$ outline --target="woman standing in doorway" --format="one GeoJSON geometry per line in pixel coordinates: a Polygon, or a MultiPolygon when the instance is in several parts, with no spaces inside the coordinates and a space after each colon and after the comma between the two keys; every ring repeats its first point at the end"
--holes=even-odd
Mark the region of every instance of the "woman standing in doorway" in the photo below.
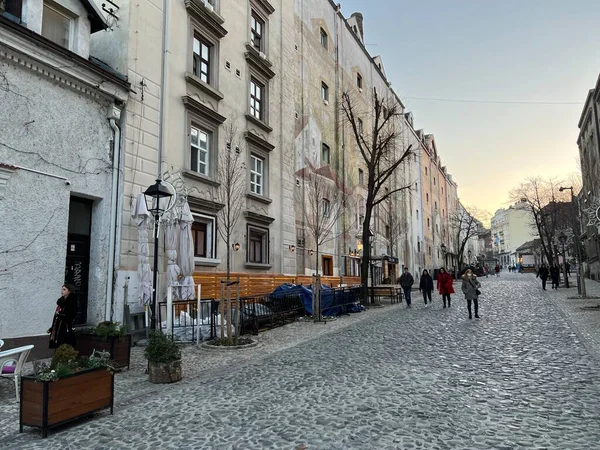
{"type": "Polygon", "coordinates": [[[437,288],[440,294],[443,298],[443,308],[446,308],[446,301],[448,307],[451,307],[451,294],[455,293],[453,286],[453,280],[452,275],[445,270],[445,268],[441,267],[438,274],[437,279],[437,288]]]}
{"type": "Polygon", "coordinates": [[[61,345],[66,344],[73,346],[75,345],[75,335],[73,326],[77,311],[77,303],[74,286],[70,284],[63,284],[61,291],[61,296],[56,303],[56,307],[51,328],[47,331],[50,335],[49,348],[57,348],[61,345]]]}

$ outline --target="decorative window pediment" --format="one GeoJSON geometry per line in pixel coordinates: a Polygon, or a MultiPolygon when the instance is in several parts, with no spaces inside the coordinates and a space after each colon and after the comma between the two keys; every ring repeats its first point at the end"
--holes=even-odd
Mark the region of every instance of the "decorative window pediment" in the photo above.
{"type": "Polygon", "coordinates": [[[188,13],[192,15],[204,25],[212,33],[219,38],[222,38],[229,32],[222,26],[225,21],[214,9],[210,9],[200,0],[183,0],[188,13]]]}
{"type": "Polygon", "coordinates": [[[217,124],[221,124],[225,122],[227,118],[190,96],[187,95],[182,97],[182,100],[186,108],[192,112],[201,116],[208,120],[217,124]]]}
{"type": "Polygon", "coordinates": [[[263,13],[268,15],[272,14],[275,10],[275,9],[268,0],[252,0],[252,3],[259,8],[262,9],[263,13]]]}
{"type": "Polygon", "coordinates": [[[251,43],[246,43],[246,48],[245,57],[249,64],[251,64],[255,70],[267,79],[272,79],[276,74],[271,68],[272,64],[266,57],[264,53],[260,52],[255,48],[253,47],[251,43]]]}
{"type": "Polygon", "coordinates": [[[275,221],[275,218],[254,212],[250,211],[246,211],[245,210],[244,215],[247,220],[265,225],[269,225],[275,221]]]}
{"type": "Polygon", "coordinates": [[[253,132],[248,130],[244,134],[244,138],[251,144],[267,152],[270,152],[276,147],[270,143],[260,136],[253,132]]]}

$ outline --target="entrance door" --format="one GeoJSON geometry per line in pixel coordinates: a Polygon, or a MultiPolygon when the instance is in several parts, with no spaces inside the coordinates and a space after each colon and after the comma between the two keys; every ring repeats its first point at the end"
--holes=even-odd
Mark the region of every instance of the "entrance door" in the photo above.
{"type": "Polygon", "coordinates": [[[333,257],[331,256],[323,256],[322,259],[322,271],[324,276],[333,276],[333,257]]]}
{"type": "Polygon", "coordinates": [[[90,242],[91,220],[92,202],[88,200],[74,197],[70,200],[69,219],[65,272],[65,282],[74,285],[76,289],[78,307],[75,322],[76,325],[85,324],[87,320],[88,294],[89,263],[90,259],[90,242]]]}

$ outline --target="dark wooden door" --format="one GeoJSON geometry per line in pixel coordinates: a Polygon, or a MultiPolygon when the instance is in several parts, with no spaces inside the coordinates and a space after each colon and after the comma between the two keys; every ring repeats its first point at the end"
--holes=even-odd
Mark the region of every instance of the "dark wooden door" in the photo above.
{"type": "Polygon", "coordinates": [[[90,236],[68,233],[67,251],[65,271],[65,282],[75,285],[78,306],[75,324],[79,325],[87,323],[88,287],[89,264],[90,256],[90,236]]]}

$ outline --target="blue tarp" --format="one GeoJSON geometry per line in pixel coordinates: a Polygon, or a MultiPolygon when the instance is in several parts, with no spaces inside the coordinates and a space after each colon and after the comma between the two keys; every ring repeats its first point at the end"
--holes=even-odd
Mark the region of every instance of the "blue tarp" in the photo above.
{"type": "MultiPolygon", "coordinates": [[[[346,312],[358,312],[362,310],[359,304],[339,306],[333,306],[334,302],[334,290],[325,285],[321,285],[321,303],[322,315],[327,317],[340,315],[346,312]]],[[[273,291],[271,295],[275,297],[291,294],[300,294],[307,314],[312,316],[312,290],[302,285],[282,284],[273,291]]]]}

